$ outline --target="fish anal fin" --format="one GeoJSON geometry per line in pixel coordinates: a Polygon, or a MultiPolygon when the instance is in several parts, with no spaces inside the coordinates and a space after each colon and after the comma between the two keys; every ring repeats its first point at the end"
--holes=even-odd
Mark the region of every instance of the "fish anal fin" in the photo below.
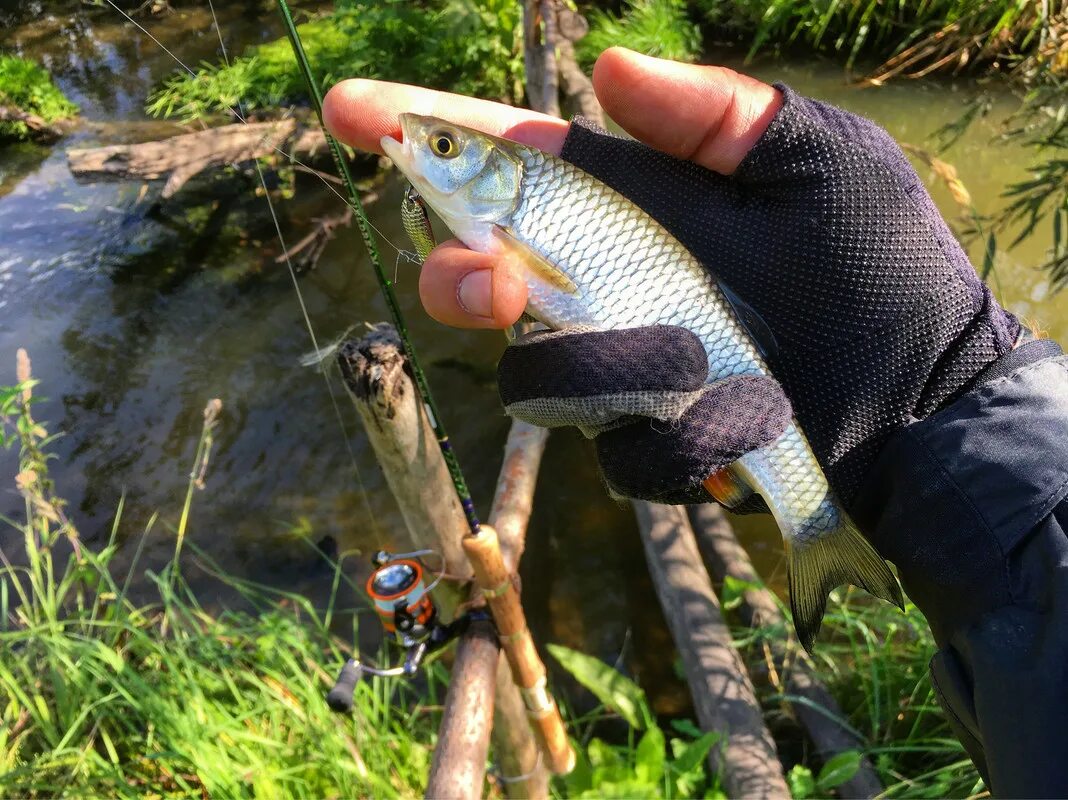
{"type": "Polygon", "coordinates": [[[714,472],[703,481],[704,488],[719,504],[729,509],[736,508],[752,495],[752,491],[746,483],[728,466],[714,472]]]}
{"type": "Polygon", "coordinates": [[[786,540],[786,550],[789,592],[795,630],[803,647],[810,652],[821,625],[830,592],[838,586],[849,583],[864,589],[873,595],[903,608],[903,599],[898,582],[888,565],[847,517],[843,517],[843,525],[808,542],[786,540]]]}
{"type": "Polygon", "coordinates": [[[557,267],[531,248],[518,240],[507,228],[498,225],[493,228],[494,238],[502,249],[517,260],[531,275],[555,288],[559,289],[570,294],[577,294],[578,288],[574,282],[557,267]]]}

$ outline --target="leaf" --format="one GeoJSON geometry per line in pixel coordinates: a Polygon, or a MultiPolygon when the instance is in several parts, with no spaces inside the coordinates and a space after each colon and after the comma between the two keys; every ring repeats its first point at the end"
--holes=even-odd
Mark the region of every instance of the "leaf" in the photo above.
{"type": "Polygon", "coordinates": [[[663,777],[665,766],[665,738],[663,733],[657,725],[652,725],[646,731],[636,748],[635,773],[640,780],[657,786],[663,777]]]}
{"type": "Polygon", "coordinates": [[[817,787],[821,793],[834,788],[851,779],[859,771],[861,756],[860,751],[850,750],[835,755],[824,764],[816,779],[817,787]]]}
{"type": "Polygon", "coordinates": [[[652,717],[644,692],[637,684],[597,658],[585,654],[560,645],[550,644],[546,647],[564,669],[593,694],[607,707],[622,717],[635,729],[644,729],[651,723],[652,717]]]}
{"type": "Polygon", "coordinates": [[[711,749],[721,737],[718,732],[708,732],[688,745],[686,749],[672,762],[672,768],[680,772],[687,772],[697,767],[706,759],[711,749]]]}
{"type": "Polygon", "coordinates": [[[745,592],[754,589],[760,589],[759,585],[753,582],[742,580],[728,575],[724,577],[722,592],[722,604],[723,608],[730,610],[735,608],[743,602],[745,592]]]}
{"type": "Polygon", "coordinates": [[[994,232],[991,232],[988,237],[984,254],[984,259],[981,274],[983,281],[987,278],[994,266],[995,257],[997,250],[996,237],[994,232]]]}
{"type": "Polygon", "coordinates": [[[789,786],[791,797],[795,800],[806,800],[816,795],[816,782],[813,776],[811,769],[803,765],[797,764],[787,774],[787,781],[789,786]]]}

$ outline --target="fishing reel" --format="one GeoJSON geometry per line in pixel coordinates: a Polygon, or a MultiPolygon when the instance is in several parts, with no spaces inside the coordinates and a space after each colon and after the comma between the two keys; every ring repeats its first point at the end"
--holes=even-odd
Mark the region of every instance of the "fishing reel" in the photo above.
{"type": "Polygon", "coordinates": [[[444,577],[444,567],[428,586],[425,580],[427,570],[420,558],[433,552],[428,550],[395,555],[381,549],[372,558],[373,570],[366,583],[365,589],[386,632],[406,652],[402,665],[386,668],[377,668],[364,663],[355,655],[344,664],[333,687],[327,695],[328,705],[335,711],[343,712],[351,709],[355,687],[364,674],[386,677],[412,677],[417,673],[427,655],[443,646],[461,633],[471,620],[471,612],[447,624],[441,622],[430,592],[444,577]]]}

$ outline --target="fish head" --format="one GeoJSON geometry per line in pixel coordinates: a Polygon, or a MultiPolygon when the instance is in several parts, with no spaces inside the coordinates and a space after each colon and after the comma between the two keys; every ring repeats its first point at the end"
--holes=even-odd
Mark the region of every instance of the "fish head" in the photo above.
{"type": "Polygon", "coordinates": [[[476,249],[485,249],[494,224],[504,224],[519,204],[522,163],[508,141],[434,117],[406,113],[400,115],[402,141],[387,136],[380,139],[384,152],[405,175],[422,197],[465,244],[476,249]]]}

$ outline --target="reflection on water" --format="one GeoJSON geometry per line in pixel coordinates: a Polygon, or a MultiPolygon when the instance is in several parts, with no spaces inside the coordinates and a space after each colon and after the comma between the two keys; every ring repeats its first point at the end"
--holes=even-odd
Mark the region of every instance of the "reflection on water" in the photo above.
{"type": "MultiPolygon", "coordinates": [[[[23,22],[8,20],[3,46],[42,58],[93,121],[51,150],[28,145],[0,152],[0,381],[12,381],[15,348],[27,347],[46,397],[37,415],[65,434],[56,444],[55,476],[90,541],[107,536],[119,498],[126,497],[120,537],[134,544],[154,510],[163,514],[147,541],[140,567],[158,569],[173,551],[173,532],[206,400],[218,396],[225,404],[206,489],[196,495],[190,537],[228,569],[257,580],[321,596],[326,583],[314,542],[365,552],[385,544],[403,548],[401,521],[336,378],[331,385],[342,413],[344,440],[324,378],[297,362],[311,347],[289,276],[275,260],[280,249],[262,199],[249,181],[218,176],[193,187],[158,214],[149,214],[139,184],[75,184],[65,166],[64,149],[161,135],[157,124],[142,121],[140,107],[147,90],[174,67],[168,57],[113,13],[50,2],[23,22]]],[[[605,497],[587,443],[574,433],[556,432],[548,449],[523,568],[526,603],[539,639],[561,642],[614,661],[626,644],[626,661],[657,693],[660,710],[682,710],[686,701],[673,674],[669,643],[647,575],[630,511],[605,497]]],[[[413,267],[397,263],[398,293],[481,511],[486,512],[508,424],[487,381],[504,342],[498,333],[445,331],[421,312],[413,267]]],[[[847,87],[838,68],[768,62],[749,70],[872,117],[902,140],[917,144],[960,111],[972,90],[967,84],[902,84],[871,91],[847,87]]],[[[326,342],[355,324],[387,317],[355,230],[341,231],[300,285],[315,332],[326,342]]],[[[983,212],[996,210],[1003,187],[1020,175],[1029,153],[990,143],[1012,102],[1007,98],[947,154],[983,212]]],[[[1068,293],[1050,297],[1044,275],[1032,269],[1051,242],[1038,237],[998,260],[999,298],[1017,313],[1040,318],[1055,338],[1068,342],[1068,293]]],[[[180,9],[179,13],[143,22],[190,63],[214,56],[216,44],[205,9],[180,9]]],[[[338,200],[310,176],[300,176],[295,199],[278,204],[284,234],[290,243],[305,235],[315,217],[339,212],[338,200]]],[[[272,18],[252,2],[225,5],[223,26],[233,47],[277,36],[272,18]]],[[[746,518],[737,525],[765,575],[782,584],[779,536],[765,518],[746,518]]],[[[390,181],[371,210],[373,222],[389,241],[401,242],[398,186],[390,181]]],[[[18,497],[0,490],[0,513],[19,514],[18,497]]],[[[957,212],[943,186],[934,186],[935,199],[950,215],[957,212]]],[[[0,475],[13,476],[14,455],[0,453],[0,475]]],[[[366,558],[349,562],[363,575],[366,558]]],[[[18,548],[5,532],[4,548],[18,548]]],[[[384,247],[391,268],[396,252],[384,247]]]]}

